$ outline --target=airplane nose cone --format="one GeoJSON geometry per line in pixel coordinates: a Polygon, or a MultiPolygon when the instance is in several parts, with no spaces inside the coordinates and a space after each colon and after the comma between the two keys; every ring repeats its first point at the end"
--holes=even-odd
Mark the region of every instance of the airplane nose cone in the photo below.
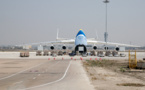
{"type": "Polygon", "coordinates": [[[82,30],[83,29],[80,29],[77,35],[77,36],[81,34],[85,36],[86,36],[82,30]]]}

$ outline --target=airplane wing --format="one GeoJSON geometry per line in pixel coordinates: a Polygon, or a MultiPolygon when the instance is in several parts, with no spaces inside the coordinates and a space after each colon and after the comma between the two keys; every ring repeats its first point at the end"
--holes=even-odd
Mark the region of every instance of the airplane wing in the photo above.
{"type": "MultiPolygon", "coordinates": [[[[48,45],[48,44],[74,44],[75,41],[74,39],[68,39],[68,40],[58,40],[59,41],[39,42],[39,43],[29,43],[27,45],[48,45]]],[[[26,45],[26,44],[25,45],[26,45]]]]}
{"type": "Polygon", "coordinates": [[[109,42],[100,41],[92,40],[88,40],[87,43],[92,44],[99,44],[112,45],[119,46],[132,47],[141,47],[139,46],[126,44],[117,43],[109,42]]]}

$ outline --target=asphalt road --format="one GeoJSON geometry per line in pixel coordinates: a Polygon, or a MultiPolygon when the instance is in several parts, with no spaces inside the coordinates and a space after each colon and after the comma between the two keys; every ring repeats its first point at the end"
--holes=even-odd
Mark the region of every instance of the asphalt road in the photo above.
{"type": "MultiPolygon", "coordinates": [[[[81,62],[81,60],[72,60],[68,59],[62,60],[63,59],[51,60],[47,60],[47,61],[42,59],[42,63],[37,64],[36,66],[29,69],[29,68],[25,70],[19,71],[19,74],[18,72],[12,73],[12,75],[5,76],[0,78],[0,90],[94,90],[94,87],[91,85],[89,80],[86,74],[86,73],[83,68],[81,62]]],[[[12,69],[14,67],[12,67],[8,69],[12,69]]]]}

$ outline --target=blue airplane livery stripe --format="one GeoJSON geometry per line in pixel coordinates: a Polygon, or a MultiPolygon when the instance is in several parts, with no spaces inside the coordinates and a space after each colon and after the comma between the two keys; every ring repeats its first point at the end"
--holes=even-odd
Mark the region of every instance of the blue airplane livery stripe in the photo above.
{"type": "Polygon", "coordinates": [[[81,34],[83,34],[86,38],[86,36],[82,30],[80,30],[76,36],[76,37],[81,34]]]}

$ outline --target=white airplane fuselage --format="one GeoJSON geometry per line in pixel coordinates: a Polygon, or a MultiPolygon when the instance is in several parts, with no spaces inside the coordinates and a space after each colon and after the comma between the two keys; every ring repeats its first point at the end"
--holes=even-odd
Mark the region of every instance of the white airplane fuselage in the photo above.
{"type": "Polygon", "coordinates": [[[86,44],[87,46],[87,40],[86,36],[82,30],[80,30],[76,36],[75,43],[75,52],[78,51],[81,53],[86,53],[87,51],[86,44]]]}
{"type": "Polygon", "coordinates": [[[76,36],[75,43],[76,47],[78,45],[85,45],[86,47],[87,43],[87,39],[86,36],[82,30],[80,30],[76,36]]]}

